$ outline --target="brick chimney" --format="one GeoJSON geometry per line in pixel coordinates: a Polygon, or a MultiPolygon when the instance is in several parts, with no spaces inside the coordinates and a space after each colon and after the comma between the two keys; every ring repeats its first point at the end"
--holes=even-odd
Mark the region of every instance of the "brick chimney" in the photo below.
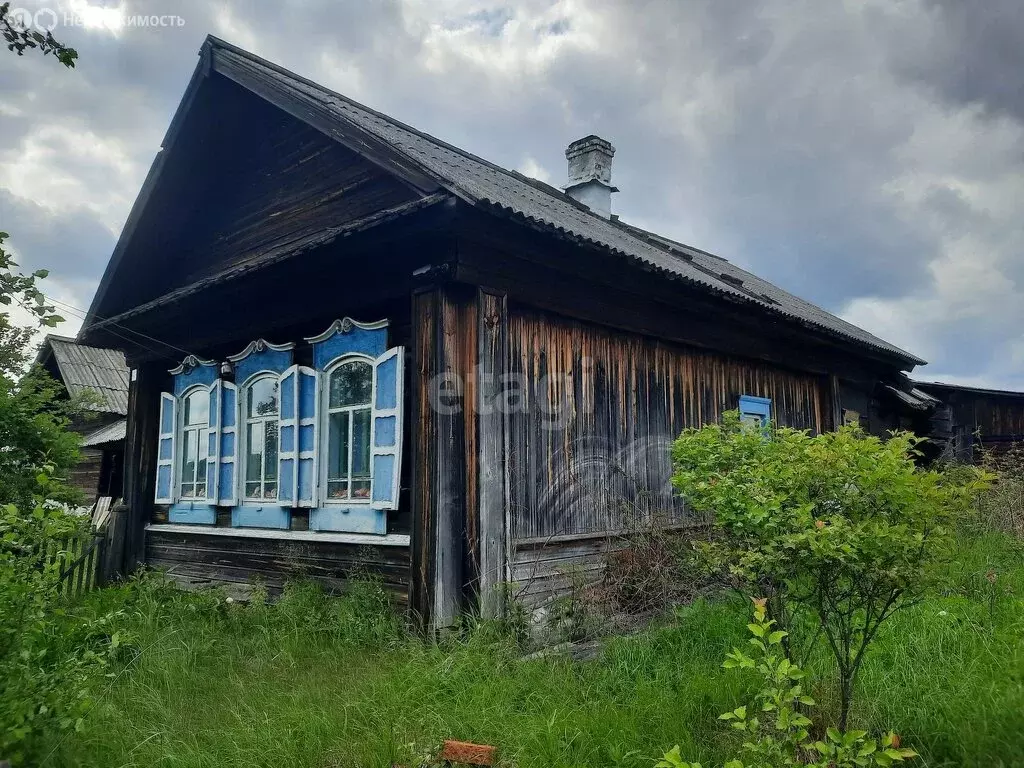
{"type": "Polygon", "coordinates": [[[595,135],[590,135],[570,143],[565,153],[568,163],[568,183],[564,188],[565,192],[575,200],[587,206],[595,213],[605,218],[611,218],[611,193],[619,191],[611,183],[611,166],[615,150],[611,143],[595,135]]]}

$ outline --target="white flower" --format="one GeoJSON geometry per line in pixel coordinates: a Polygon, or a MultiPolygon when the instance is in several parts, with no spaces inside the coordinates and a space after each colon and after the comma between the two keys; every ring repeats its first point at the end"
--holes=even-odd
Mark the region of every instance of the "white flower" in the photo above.
{"type": "Polygon", "coordinates": [[[227,597],[225,601],[230,604],[231,603],[235,602],[234,601],[232,597],[227,597]]]}
{"type": "Polygon", "coordinates": [[[944,617],[948,615],[948,612],[945,610],[941,610],[937,613],[940,617],[944,617]]]}

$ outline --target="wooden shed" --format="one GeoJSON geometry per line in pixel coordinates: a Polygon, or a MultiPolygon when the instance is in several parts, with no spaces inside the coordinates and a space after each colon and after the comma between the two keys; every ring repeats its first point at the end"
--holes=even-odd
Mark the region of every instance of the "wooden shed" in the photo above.
{"type": "Polygon", "coordinates": [[[936,405],[930,416],[930,423],[921,430],[935,446],[935,453],[943,458],[971,462],[976,460],[980,450],[1004,450],[1012,445],[1024,442],[1024,392],[982,388],[937,382],[920,382],[915,385],[918,390],[926,392],[936,399],[936,405]]]}
{"type": "Polygon", "coordinates": [[[817,432],[855,418],[876,432],[897,424],[901,407],[884,393],[922,360],[714,255],[630,225],[611,213],[611,144],[593,135],[570,145],[565,190],[494,165],[215,38],[207,38],[195,72],[118,242],[81,333],[81,342],[123,347],[132,370],[127,437],[128,557],[190,577],[236,582],[261,577],[273,586],[296,573],[336,585],[355,572],[376,573],[427,623],[443,627],[464,610],[500,611],[507,582],[521,599],[536,605],[557,592],[567,565],[596,569],[608,538],[648,518],[685,523],[686,509],[670,488],[669,443],[682,429],[717,419],[725,409],[817,432]]]}
{"type": "Polygon", "coordinates": [[[87,505],[102,497],[120,498],[122,491],[129,373],[123,353],[117,349],[100,348],[79,344],[72,338],[49,333],[44,339],[37,354],[36,362],[63,386],[70,397],[90,392],[91,401],[86,414],[70,425],[72,430],[82,435],[80,458],[69,478],[70,484],[83,492],[87,505]]]}

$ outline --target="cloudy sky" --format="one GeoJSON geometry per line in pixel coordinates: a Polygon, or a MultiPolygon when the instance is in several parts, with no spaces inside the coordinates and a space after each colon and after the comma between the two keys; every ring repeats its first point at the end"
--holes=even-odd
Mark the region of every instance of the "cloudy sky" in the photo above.
{"type": "MultiPolygon", "coordinates": [[[[613,206],[624,219],[728,258],[930,361],[918,377],[1024,390],[1024,4],[1016,0],[872,0],[822,3],[818,0],[589,0],[366,0],[306,2],[23,2],[15,6],[57,11],[56,37],[79,49],[80,65],[68,72],[51,59],[0,52],[0,224],[25,266],[50,268],[49,290],[59,301],[85,309],[192,70],[204,36],[210,32],[488,159],[559,185],[565,176],[564,146],[582,135],[596,132],[617,146],[613,179],[620,189],[613,206]],[[152,28],[124,26],[127,15],[176,15],[181,25],[152,28]]],[[[75,333],[80,322],[69,309],[62,332],[75,333]]]]}

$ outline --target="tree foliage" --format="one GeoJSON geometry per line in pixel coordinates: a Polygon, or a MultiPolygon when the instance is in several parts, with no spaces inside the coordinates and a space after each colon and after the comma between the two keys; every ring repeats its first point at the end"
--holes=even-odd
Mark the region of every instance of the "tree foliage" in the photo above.
{"type": "Polygon", "coordinates": [[[122,615],[114,611],[87,621],[67,620],[60,588],[61,564],[68,558],[71,540],[88,535],[88,519],[68,514],[43,499],[50,496],[46,472],[41,472],[37,481],[41,492],[32,505],[22,509],[12,504],[0,506],[0,670],[0,753],[16,765],[42,765],[41,745],[49,732],[82,729],[83,719],[93,705],[103,673],[118,654],[122,636],[114,628],[120,626],[122,615]]]}
{"type": "Polygon", "coordinates": [[[10,2],[0,3],[0,31],[9,50],[21,56],[28,50],[38,50],[44,55],[53,54],[60,63],[69,68],[73,68],[78,57],[77,51],[61,43],[55,39],[50,31],[43,32],[31,29],[25,19],[17,18],[11,13],[10,2]]]}
{"type": "Polygon", "coordinates": [[[932,585],[936,564],[948,554],[951,528],[968,511],[971,494],[987,480],[983,473],[960,474],[955,483],[938,471],[920,469],[914,462],[921,439],[903,431],[883,440],[851,427],[817,435],[791,429],[754,429],[741,423],[734,411],[722,423],[685,431],[673,446],[674,484],[695,510],[713,515],[717,536],[697,547],[704,564],[727,575],[733,585],[751,597],[766,595],[768,613],[785,633],[783,646],[790,660],[802,664],[819,638],[824,636],[839,669],[840,729],[846,729],[856,676],[877,630],[895,611],[916,601],[932,585]]]}

